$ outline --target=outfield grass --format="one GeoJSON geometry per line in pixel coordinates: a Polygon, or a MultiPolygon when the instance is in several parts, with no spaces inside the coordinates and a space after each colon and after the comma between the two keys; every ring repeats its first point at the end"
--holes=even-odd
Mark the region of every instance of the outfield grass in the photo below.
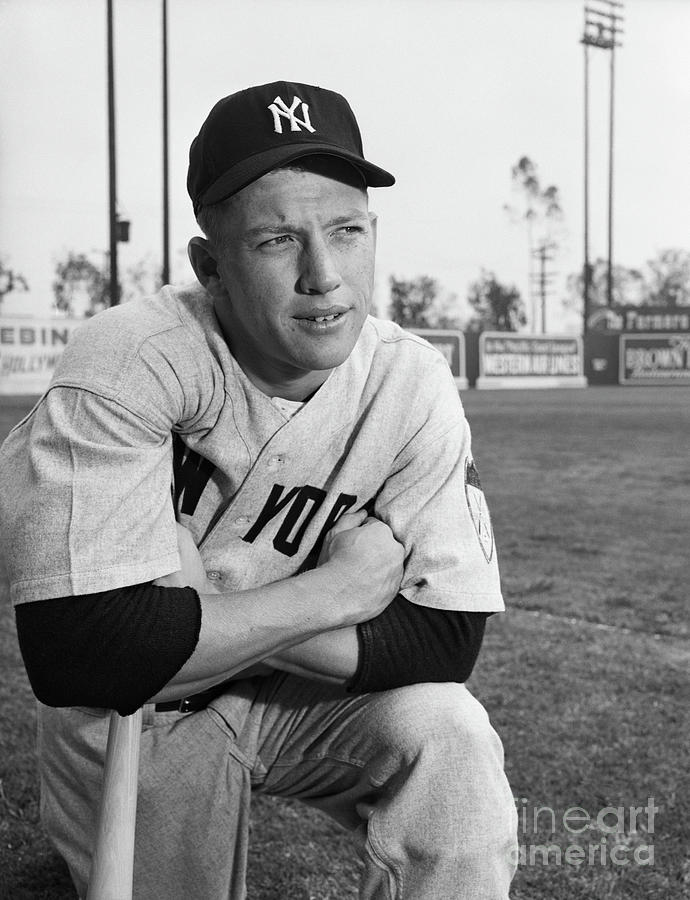
{"type": "MultiPolygon", "coordinates": [[[[470,686],[487,707],[506,747],[506,766],[521,814],[520,840],[527,859],[515,879],[512,900],[679,900],[690,895],[690,861],[687,823],[690,819],[689,666],[687,579],[687,536],[690,532],[690,391],[684,388],[597,388],[571,391],[465,392],[464,400],[473,429],[475,455],[492,510],[509,612],[493,619],[470,686]],[[646,835],[647,815],[638,816],[638,829],[631,831],[627,810],[622,833],[607,834],[595,826],[575,835],[563,828],[562,815],[570,807],[582,807],[594,819],[603,807],[644,807],[652,796],[658,809],[652,834],[646,835]],[[556,865],[556,852],[577,844],[597,850],[594,863],[556,865]],[[552,844],[547,865],[538,851],[530,864],[530,846],[552,844]],[[634,853],[646,860],[653,844],[654,865],[636,866],[634,853]],[[627,865],[613,865],[611,850],[627,865]],[[533,829],[534,810],[543,807],[536,825],[533,829]]],[[[31,696],[16,648],[11,611],[6,599],[0,605],[0,892],[1,900],[62,900],[74,896],[63,868],[39,832],[32,742],[33,720],[31,696]]],[[[357,864],[352,857],[348,836],[321,815],[296,804],[259,797],[254,807],[248,900],[348,900],[356,897],[357,864]]],[[[21,415],[20,406],[0,412],[0,435],[21,415]]]]}

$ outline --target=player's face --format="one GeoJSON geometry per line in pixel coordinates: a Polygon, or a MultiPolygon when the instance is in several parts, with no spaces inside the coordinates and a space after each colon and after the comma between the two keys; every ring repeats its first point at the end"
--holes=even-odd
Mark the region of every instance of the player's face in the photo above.
{"type": "Polygon", "coordinates": [[[279,170],[266,175],[237,194],[228,205],[223,246],[216,254],[221,291],[215,305],[233,354],[252,380],[265,390],[295,396],[311,392],[323,382],[331,369],[341,364],[351,352],[367,315],[373,286],[375,238],[375,218],[369,214],[366,192],[341,163],[334,168],[309,171],[279,170]]]}

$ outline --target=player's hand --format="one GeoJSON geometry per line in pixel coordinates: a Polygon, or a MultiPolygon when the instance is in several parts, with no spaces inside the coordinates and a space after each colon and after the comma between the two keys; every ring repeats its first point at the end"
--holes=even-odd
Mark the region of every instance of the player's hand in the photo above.
{"type": "Polygon", "coordinates": [[[359,511],[344,513],[326,534],[320,553],[317,564],[319,566],[326,562],[330,558],[331,552],[331,547],[333,540],[338,534],[363,525],[368,517],[366,510],[359,510],[359,511]]]}
{"type": "Polygon", "coordinates": [[[189,530],[177,522],[178,549],[181,561],[181,569],[175,572],[157,579],[153,583],[158,586],[175,587],[192,587],[200,593],[219,593],[217,587],[208,580],[204,564],[198,549],[189,530]]]}
{"type": "Polygon", "coordinates": [[[319,560],[319,566],[328,569],[334,580],[338,602],[345,605],[348,624],[353,624],[373,618],[385,609],[398,592],[403,575],[404,548],[395,538],[390,528],[384,523],[361,512],[343,515],[326,536],[319,560]]]}

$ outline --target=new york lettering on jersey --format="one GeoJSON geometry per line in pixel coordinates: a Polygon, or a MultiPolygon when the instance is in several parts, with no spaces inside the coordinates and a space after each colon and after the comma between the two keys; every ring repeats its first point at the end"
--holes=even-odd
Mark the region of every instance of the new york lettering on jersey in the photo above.
{"type": "MultiPolygon", "coordinates": [[[[299,552],[304,535],[313,518],[329,496],[324,489],[308,484],[289,488],[277,483],[271,486],[264,504],[250,528],[241,538],[251,545],[269,524],[273,525],[272,545],[276,551],[291,558],[299,552]]],[[[186,446],[178,434],[173,434],[173,503],[177,514],[193,516],[203,492],[216,468],[210,461],[186,446]]],[[[315,567],[326,534],[344,513],[352,509],[357,503],[357,495],[340,493],[333,504],[314,544],[300,567],[300,572],[315,567]]]]}
{"type": "MultiPolygon", "coordinates": [[[[282,518],[272,540],[273,547],[279,552],[290,557],[298,553],[305,533],[312,520],[328,496],[326,490],[310,485],[295,486],[285,493],[285,485],[274,484],[260,513],[246,534],[242,536],[242,540],[252,544],[270,522],[285,510],[285,514],[282,518]]],[[[315,565],[326,534],[344,513],[354,507],[357,502],[357,496],[340,492],[330,510],[315,542],[300,569],[301,572],[315,565]]]]}
{"type": "Polygon", "coordinates": [[[174,432],[172,441],[173,451],[173,483],[172,488],[174,508],[177,514],[193,515],[197,507],[202,494],[215,469],[215,465],[195,451],[187,447],[179,435],[174,432]]]}

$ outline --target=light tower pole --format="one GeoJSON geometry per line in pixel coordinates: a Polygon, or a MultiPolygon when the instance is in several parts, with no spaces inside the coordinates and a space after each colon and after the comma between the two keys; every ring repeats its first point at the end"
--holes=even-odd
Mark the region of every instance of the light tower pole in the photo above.
{"type": "Polygon", "coordinates": [[[163,252],[162,283],[167,285],[170,281],[170,251],[169,228],[169,149],[168,102],[168,49],[167,34],[168,30],[167,7],[167,0],[162,0],[162,118],[163,132],[162,136],[163,152],[163,252]]]}
{"type": "Polygon", "coordinates": [[[109,297],[111,306],[119,303],[118,261],[117,252],[118,233],[117,214],[116,161],[115,106],[114,52],[113,21],[113,0],[107,0],[107,97],[108,119],[108,160],[109,182],[109,297]]]}
{"type": "Polygon", "coordinates": [[[613,183],[614,161],[614,107],[615,85],[615,48],[622,46],[616,38],[624,32],[621,27],[623,3],[618,0],[589,0],[594,6],[584,5],[585,18],[583,35],[581,39],[584,49],[584,205],[584,264],[583,268],[584,330],[586,334],[591,297],[591,268],[589,258],[589,47],[596,47],[610,51],[609,120],[608,227],[607,280],[607,306],[611,307],[613,302],[613,183]]]}

